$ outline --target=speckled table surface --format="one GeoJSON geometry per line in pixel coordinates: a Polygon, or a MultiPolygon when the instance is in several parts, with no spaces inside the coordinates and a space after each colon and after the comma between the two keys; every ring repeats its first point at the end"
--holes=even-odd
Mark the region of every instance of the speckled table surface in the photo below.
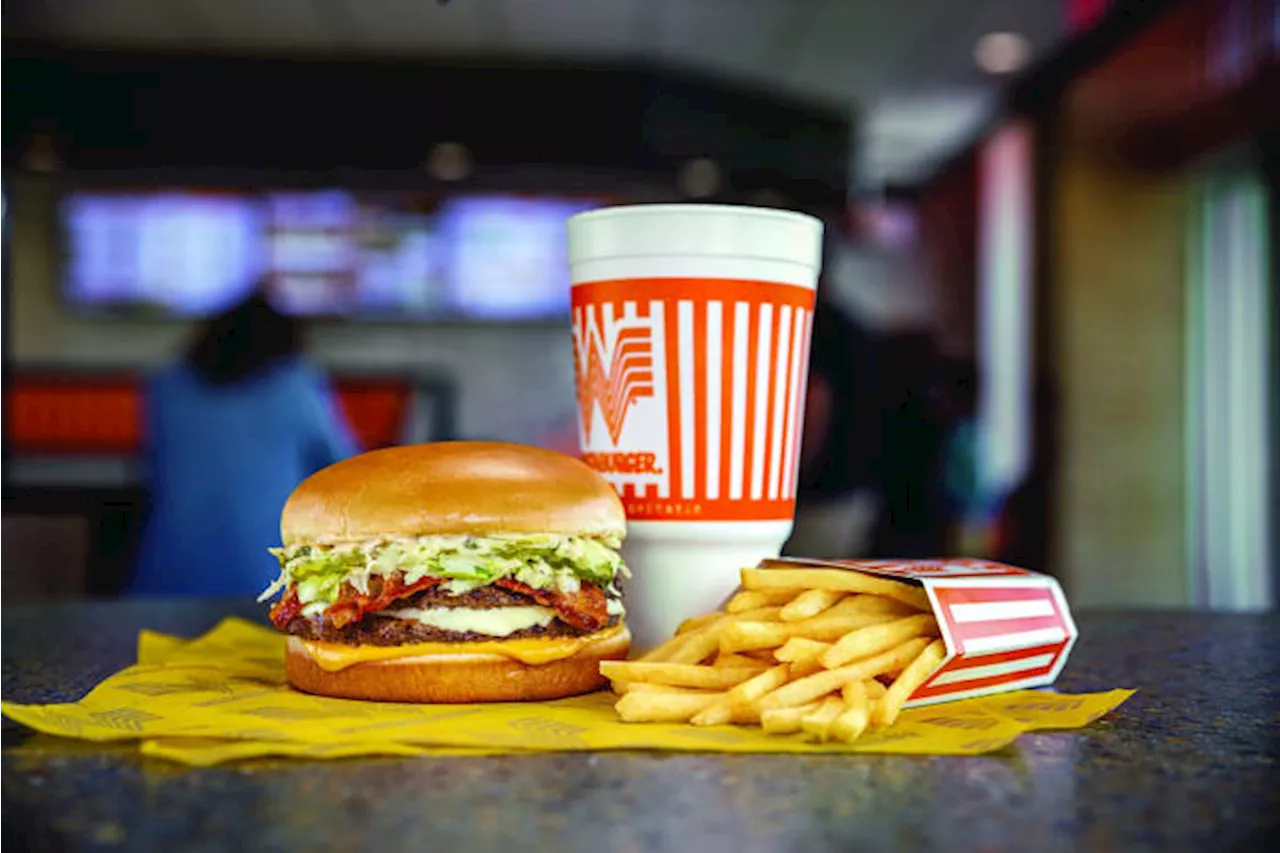
{"type": "MultiPolygon", "coordinates": [[[[47,741],[4,721],[3,818],[5,849],[249,850],[253,849],[466,851],[763,850],[1192,850],[1280,849],[1280,616],[1080,613],[1082,637],[1058,687],[1066,692],[1137,686],[1140,692],[1110,717],[1080,732],[1023,736],[1014,749],[991,757],[959,758],[615,754],[548,754],[500,757],[349,760],[323,763],[267,761],[209,769],[190,769],[142,758],[129,748],[47,741]]],[[[140,627],[194,636],[228,613],[254,616],[253,604],[220,602],[101,603],[3,610],[3,696],[18,702],[72,701],[103,677],[131,662],[140,627]]]]}

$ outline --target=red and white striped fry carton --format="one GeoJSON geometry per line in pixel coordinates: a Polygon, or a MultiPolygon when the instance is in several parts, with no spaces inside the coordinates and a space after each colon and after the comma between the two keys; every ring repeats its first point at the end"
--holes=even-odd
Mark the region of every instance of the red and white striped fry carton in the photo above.
{"type": "Polygon", "coordinates": [[[975,559],[911,560],[828,560],[783,558],[766,561],[761,565],[842,568],[922,586],[928,595],[946,647],[946,656],[940,667],[912,694],[905,707],[921,706],[965,698],[1053,684],[1062,669],[1079,634],[1060,586],[1053,577],[999,563],[975,559]]]}

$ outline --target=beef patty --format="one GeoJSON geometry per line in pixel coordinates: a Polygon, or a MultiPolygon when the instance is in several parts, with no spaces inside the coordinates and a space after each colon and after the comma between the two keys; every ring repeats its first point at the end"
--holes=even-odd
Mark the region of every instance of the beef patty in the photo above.
{"type": "MultiPolygon", "coordinates": [[[[580,636],[587,633],[555,618],[545,626],[531,627],[500,638],[474,632],[458,632],[425,625],[415,621],[372,614],[356,622],[338,628],[322,617],[297,616],[284,627],[284,632],[308,640],[355,645],[390,646],[427,642],[460,642],[537,637],[551,638],[580,636]]],[[[392,605],[392,609],[436,607],[483,609],[532,606],[536,603],[521,593],[494,586],[484,586],[460,595],[452,595],[438,587],[418,593],[392,605]]],[[[619,622],[619,616],[611,616],[608,623],[611,628],[619,622]]]]}

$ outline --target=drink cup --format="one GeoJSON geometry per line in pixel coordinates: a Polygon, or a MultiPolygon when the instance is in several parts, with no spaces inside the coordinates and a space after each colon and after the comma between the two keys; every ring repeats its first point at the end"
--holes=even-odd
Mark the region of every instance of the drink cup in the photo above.
{"type": "Polygon", "coordinates": [[[821,256],[822,224],[816,219],[799,213],[734,206],[696,205],[640,205],[601,209],[569,218],[568,232],[580,444],[584,460],[612,483],[626,506],[629,531],[623,554],[635,574],[627,589],[628,623],[641,650],[668,638],[684,618],[716,609],[738,582],[738,569],[778,555],[793,526],[812,317],[821,256]]]}

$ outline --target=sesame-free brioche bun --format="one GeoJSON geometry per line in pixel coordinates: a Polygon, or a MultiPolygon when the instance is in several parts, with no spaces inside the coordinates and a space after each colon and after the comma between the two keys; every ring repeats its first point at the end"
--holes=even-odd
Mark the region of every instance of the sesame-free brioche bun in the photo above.
{"type": "Polygon", "coordinates": [[[624,625],[621,631],[609,630],[569,658],[531,666],[499,654],[468,654],[460,643],[457,653],[439,654],[358,663],[333,672],[320,667],[309,650],[309,643],[296,637],[289,637],[286,656],[286,672],[289,683],[298,690],[319,695],[363,700],[420,703],[461,703],[547,700],[589,693],[607,684],[600,672],[600,661],[626,658],[632,637],[624,625]]]}
{"type": "Polygon", "coordinates": [[[302,482],[288,499],[281,517],[281,535],[285,546],[314,543],[323,544],[447,534],[535,533],[618,538],[625,536],[625,513],[620,500],[608,482],[580,460],[545,449],[508,443],[458,441],[402,446],[368,452],[328,466],[302,482]]]}

